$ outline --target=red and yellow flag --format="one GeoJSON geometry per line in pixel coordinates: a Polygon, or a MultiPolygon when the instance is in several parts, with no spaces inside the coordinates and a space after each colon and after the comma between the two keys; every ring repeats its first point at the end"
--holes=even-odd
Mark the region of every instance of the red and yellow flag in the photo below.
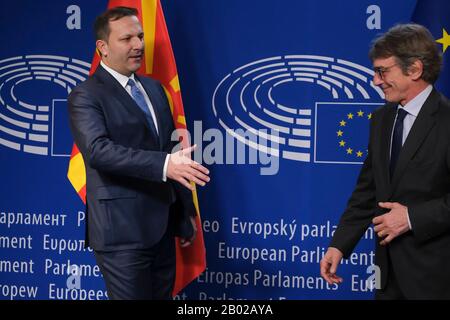
{"type": "MultiPolygon", "coordinates": [[[[177,70],[169,36],[160,2],[160,0],[109,0],[108,8],[123,6],[136,8],[139,13],[139,19],[143,25],[145,46],[144,60],[137,74],[149,76],[160,81],[166,91],[176,129],[186,129],[186,124],[177,70]]],[[[176,249],[176,280],[173,293],[175,295],[204,271],[206,267],[206,256],[196,191],[194,189],[193,198],[197,213],[196,222],[198,231],[194,243],[185,249],[181,247],[178,238],[176,249]]],[[[86,202],[86,177],[83,159],[76,145],[74,143],[68,169],[68,178],[84,203],[86,202]]],[[[91,67],[90,74],[95,71],[100,61],[100,56],[95,52],[91,67]]],[[[188,147],[188,141],[183,139],[183,147],[188,147]]]]}

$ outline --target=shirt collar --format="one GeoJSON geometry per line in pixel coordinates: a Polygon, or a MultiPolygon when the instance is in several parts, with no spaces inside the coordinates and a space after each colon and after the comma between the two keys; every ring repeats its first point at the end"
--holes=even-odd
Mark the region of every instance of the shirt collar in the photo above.
{"type": "Polygon", "coordinates": [[[417,117],[417,116],[426,100],[432,91],[433,88],[431,84],[430,84],[421,92],[404,106],[403,105],[403,109],[413,116],[417,117]]]}
{"type": "Polygon", "coordinates": [[[100,63],[102,67],[116,79],[121,85],[121,86],[125,88],[127,85],[129,79],[136,80],[134,74],[133,74],[129,77],[126,76],[120,73],[109,67],[102,61],[100,63]]]}

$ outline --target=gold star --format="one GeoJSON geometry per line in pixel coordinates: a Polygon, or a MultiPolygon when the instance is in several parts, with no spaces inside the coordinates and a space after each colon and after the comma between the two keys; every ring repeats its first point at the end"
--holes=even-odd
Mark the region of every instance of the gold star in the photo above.
{"type": "Polygon", "coordinates": [[[443,33],[442,38],[441,38],[435,41],[443,45],[442,51],[444,54],[446,50],[450,45],[450,36],[443,27],[443,33]]]}
{"type": "Polygon", "coordinates": [[[343,140],[342,139],[339,143],[340,146],[343,147],[345,146],[346,142],[343,140]]]}
{"type": "Polygon", "coordinates": [[[369,113],[368,117],[369,121],[372,117],[372,113],[369,113]]]}
{"type": "Polygon", "coordinates": [[[351,113],[350,113],[347,115],[348,119],[353,119],[353,116],[355,116],[351,113]]]}
{"type": "Polygon", "coordinates": [[[340,126],[343,127],[347,124],[346,123],[343,119],[341,122],[340,120],[340,126]]]}
{"type": "Polygon", "coordinates": [[[340,137],[343,135],[343,131],[339,130],[338,132],[337,130],[337,136],[340,137]]]}
{"type": "Polygon", "coordinates": [[[362,117],[364,113],[362,110],[360,110],[357,112],[358,116],[358,117],[362,117]]]}
{"type": "Polygon", "coordinates": [[[352,154],[353,150],[354,149],[348,148],[346,149],[347,153],[348,154],[352,154]]]}
{"type": "Polygon", "coordinates": [[[360,151],[357,152],[357,157],[362,157],[363,153],[360,151]]]}

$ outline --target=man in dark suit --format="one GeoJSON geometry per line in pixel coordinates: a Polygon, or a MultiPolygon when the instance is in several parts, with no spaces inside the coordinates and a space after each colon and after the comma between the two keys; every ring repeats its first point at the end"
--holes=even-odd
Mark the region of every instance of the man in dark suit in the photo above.
{"type": "Polygon", "coordinates": [[[155,80],[135,75],[141,64],[144,46],[144,35],[135,8],[118,7],[108,10],[97,18],[95,23],[96,47],[102,58],[101,64],[92,77],[73,89],[68,100],[71,129],[76,143],[82,153],[86,168],[87,184],[87,242],[94,250],[96,259],[105,280],[109,298],[114,299],[170,299],[175,277],[175,235],[181,236],[183,245],[189,245],[195,237],[195,209],[193,205],[190,180],[203,186],[209,179],[207,169],[190,159],[190,154],[196,146],[172,153],[175,143],[171,138],[174,128],[171,112],[162,86],[155,80]]]}
{"type": "Polygon", "coordinates": [[[342,283],[342,278],[335,274],[342,257],[348,257],[372,222],[377,236],[375,262],[381,272],[381,286],[376,290],[375,299],[450,299],[450,277],[446,272],[450,265],[450,102],[432,87],[439,75],[442,58],[433,38],[427,29],[417,24],[396,25],[375,41],[369,54],[375,70],[373,82],[383,90],[388,103],[373,113],[371,124],[368,155],[361,170],[356,186],[327,251],[320,264],[321,274],[329,284],[342,283]]]}

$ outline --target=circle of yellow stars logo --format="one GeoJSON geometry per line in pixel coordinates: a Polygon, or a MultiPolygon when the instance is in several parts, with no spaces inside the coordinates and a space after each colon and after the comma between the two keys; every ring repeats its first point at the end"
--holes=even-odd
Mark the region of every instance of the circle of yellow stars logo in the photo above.
{"type": "Polygon", "coordinates": [[[370,121],[372,117],[372,113],[365,114],[361,109],[356,114],[348,113],[344,119],[339,122],[339,130],[336,132],[339,146],[341,148],[345,151],[347,155],[352,156],[356,156],[356,158],[362,158],[365,152],[367,154],[367,150],[363,151],[359,149],[352,148],[348,143],[345,132],[349,124],[356,119],[366,119],[370,121]]]}

